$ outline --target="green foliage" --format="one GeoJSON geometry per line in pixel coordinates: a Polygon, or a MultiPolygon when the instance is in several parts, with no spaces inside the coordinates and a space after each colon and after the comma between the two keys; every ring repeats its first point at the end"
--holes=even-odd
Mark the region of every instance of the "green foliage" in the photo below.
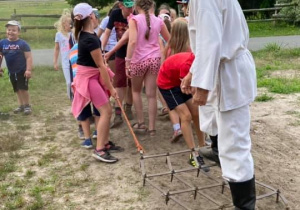
{"type": "Polygon", "coordinates": [[[299,5],[297,6],[286,7],[282,9],[280,9],[282,10],[278,13],[287,17],[288,21],[295,23],[300,23],[300,0],[282,0],[278,2],[281,3],[289,3],[293,4],[294,3],[299,5]]]}
{"type": "Polygon", "coordinates": [[[274,99],[272,96],[270,96],[265,93],[256,97],[255,101],[260,102],[265,102],[270,101],[274,99]]]}
{"type": "Polygon", "coordinates": [[[74,6],[79,3],[83,3],[84,2],[89,4],[93,7],[96,7],[100,9],[104,7],[109,5],[109,4],[114,2],[116,0],[84,0],[86,1],[78,0],[66,0],[67,3],[73,6],[74,6]]]}

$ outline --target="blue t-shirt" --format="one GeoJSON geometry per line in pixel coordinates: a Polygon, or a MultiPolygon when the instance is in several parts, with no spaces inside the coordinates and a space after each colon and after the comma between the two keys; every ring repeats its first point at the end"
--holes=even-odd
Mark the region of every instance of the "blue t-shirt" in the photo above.
{"type": "Polygon", "coordinates": [[[13,74],[21,72],[26,70],[26,60],[24,52],[30,52],[31,50],[28,44],[24,40],[20,39],[19,39],[15,41],[9,41],[8,39],[4,39],[0,41],[0,51],[3,55],[5,57],[6,63],[8,69],[10,74],[13,74]]]}

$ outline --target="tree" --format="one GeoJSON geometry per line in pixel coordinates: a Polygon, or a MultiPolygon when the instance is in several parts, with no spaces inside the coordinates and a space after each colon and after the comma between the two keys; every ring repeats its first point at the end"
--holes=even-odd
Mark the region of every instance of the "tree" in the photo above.
{"type": "Polygon", "coordinates": [[[100,9],[101,9],[106,6],[107,6],[116,0],[84,0],[86,1],[78,0],[66,0],[68,4],[72,5],[73,6],[74,6],[79,3],[87,3],[91,5],[92,7],[96,7],[100,9]]]}
{"type": "Polygon", "coordinates": [[[286,16],[289,22],[291,22],[299,24],[300,22],[300,0],[282,0],[278,2],[281,3],[289,3],[293,4],[294,3],[298,5],[296,6],[286,7],[282,8],[279,14],[286,16]]]}

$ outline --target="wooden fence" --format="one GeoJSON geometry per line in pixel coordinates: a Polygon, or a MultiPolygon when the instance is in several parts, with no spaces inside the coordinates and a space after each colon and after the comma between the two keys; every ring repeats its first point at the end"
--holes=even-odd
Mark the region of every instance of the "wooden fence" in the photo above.
{"type": "Polygon", "coordinates": [[[294,7],[295,11],[297,9],[298,5],[297,3],[292,3],[280,4],[276,3],[273,8],[269,8],[251,9],[243,10],[244,14],[247,13],[251,13],[254,15],[260,13],[270,12],[274,12],[271,16],[271,18],[261,19],[255,19],[249,20],[248,18],[247,22],[268,22],[273,21],[275,24],[277,20],[278,21],[282,20],[286,21],[288,17],[284,15],[278,14],[282,8],[287,7],[294,7]]]}
{"type": "MultiPolygon", "coordinates": [[[[6,22],[10,20],[14,20],[21,21],[23,17],[24,18],[55,18],[57,19],[61,17],[61,15],[45,15],[27,14],[17,14],[16,9],[14,9],[14,13],[12,14],[10,18],[1,18],[0,21],[4,21],[6,22]]],[[[31,25],[33,26],[22,26],[22,31],[26,32],[29,29],[55,29],[55,27],[53,25],[49,26],[37,26],[31,25]]]]}

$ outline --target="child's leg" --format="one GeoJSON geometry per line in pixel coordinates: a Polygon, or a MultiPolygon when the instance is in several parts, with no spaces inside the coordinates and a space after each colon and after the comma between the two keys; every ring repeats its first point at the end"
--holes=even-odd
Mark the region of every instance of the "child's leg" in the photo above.
{"type": "Polygon", "coordinates": [[[21,105],[29,105],[29,92],[26,90],[21,90],[17,91],[17,93],[19,102],[21,102],[21,105]]]}
{"type": "Polygon", "coordinates": [[[148,106],[149,124],[149,131],[154,130],[155,130],[155,124],[157,112],[157,106],[156,93],[157,87],[156,83],[157,75],[155,74],[151,74],[150,71],[148,71],[145,76],[145,80],[146,94],[148,101],[148,106]]]}
{"type": "Polygon", "coordinates": [[[109,136],[109,127],[110,121],[112,114],[112,108],[109,102],[107,102],[107,103],[98,108],[98,110],[101,114],[101,117],[100,115],[98,123],[97,128],[97,141],[96,150],[100,150],[105,148],[105,146],[108,142],[109,136]]]}
{"type": "Polygon", "coordinates": [[[175,106],[175,110],[178,114],[180,118],[181,122],[181,128],[183,135],[184,138],[189,149],[191,149],[195,148],[195,146],[192,129],[191,125],[192,117],[190,112],[186,104],[184,103],[182,104],[181,104],[176,107],[175,106]]]}
{"type": "Polygon", "coordinates": [[[186,102],[186,103],[189,109],[192,116],[193,124],[194,122],[194,127],[199,143],[199,147],[201,147],[205,146],[205,134],[200,130],[199,115],[198,106],[193,104],[192,101],[192,99],[191,99],[186,102]]]}
{"type": "Polygon", "coordinates": [[[85,119],[87,120],[81,121],[81,125],[83,130],[84,136],[85,139],[89,139],[90,137],[90,122],[89,118],[85,119]]]}
{"type": "Polygon", "coordinates": [[[132,84],[131,90],[132,88],[132,94],[133,102],[137,117],[137,120],[139,124],[144,122],[143,106],[142,102],[142,98],[141,94],[143,83],[144,77],[142,76],[133,76],[131,80],[131,86],[132,84]]]}
{"type": "Polygon", "coordinates": [[[66,68],[63,68],[63,72],[66,83],[67,89],[67,94],[70,100],[72,96],[71,89],[71,78],[70,71],[70,67],[66,68]]]}

